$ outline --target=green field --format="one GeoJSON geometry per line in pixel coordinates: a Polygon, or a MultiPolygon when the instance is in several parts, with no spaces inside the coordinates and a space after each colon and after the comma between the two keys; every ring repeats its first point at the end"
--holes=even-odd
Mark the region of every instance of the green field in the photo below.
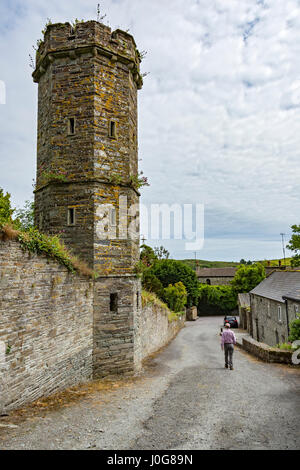
{"type": "MultiPolygon", "coordinates": [[[[231,267],[235,267],[239,266],[239,264],[241,263],[232,261],[233,262],[217,261],[201,260],[197,260],[197,266],[200,268],[214,268],[231,267]]],[[[266,266],[270,263],[270,266],[278,266],[280,260],[282,265],[284,265],[284,260],[285,259],[276,259],[272,260],[262,260],[252,261],[255,262],[259,262],[266,266]]],[[[196,263],[195,259],[186,259],[184,260],[179,260],[181,261],[195,270],[195,263],[196,263]]],[[[291,258],[286,258],[285,260],[285,264],[290,267],[291,258]]]]}
{"type": "MultiPolygon", "coordinates": [[[[235,267],[239,265],[239,263],[237,262],[214,261],[202,260],[197,260],[197,266],[201,268],[211,268],[218,267],[216,268],[229,267],[235,267]]],[[[193,269],[195,270],[195,259],[184,259],[186,260],[181,260],[183,263],[189,266],[193,269]]]]}

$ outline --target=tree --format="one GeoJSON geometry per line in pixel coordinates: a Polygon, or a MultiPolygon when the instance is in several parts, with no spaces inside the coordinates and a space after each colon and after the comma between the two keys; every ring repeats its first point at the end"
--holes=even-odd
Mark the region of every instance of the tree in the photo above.
{"type": "Polygon", "coordinates": [[[291,226],[293,233],[288,246],[287,244],[287,248],[295,252],[295,254],[292,258],[291,261],[291,265],[292,267],[296,267],[300,266],[300,225],[294,225],[292,226],[291,226]]]}
{"type": "Polygon", "coordinates": [[[264,266],[260,263],[255,263],[251,265],[240,265],[237,270],[233,280],[232,280],[230,284],[236,293],[246,293],[250,291],[262,281],[266,277],[265,272],[264,266]]]}
{"type": "Polygon", "coordinates": [[[183,311],[185,304],[186,306],[187,300],[187,292],[185,287],[183,283],[181,281],[172,285],[171,284],[166,288],[164,290],[164,298],[169,308],[174,312],[179,312],[183,311]]]}
{"type": "Polygon", "coordinates": [[[14,211],[15,210],[11,208],[11,203],[10,199],[11,195],[8,193],[4,194],[4,190],[0,188],[0,228],[7,224],[13,223],[12,222],[12,215],[14,211]]]}
{"type": "Polygon", "coordinates": [[[158,247],[156,247],[154,248],[154,252],[157,258],[160,259],[169,259],[170,254],[169,251],[162,246],[158,247]]]}
{"type": "Polygon", "coordinates": [[[149,292],[153,292],[154,293],[162,300],[164,299],[164,288],[161,282],[153,273],[148,270],[150,269],[146,269],[143,273],[142,278],[142,283],[143,289],[149,292]]]}
{"type": "Polygon", "coordinates": [[[239,263],[242,264],[247,265],[251,265],[252,263],[252,261],[250,260],[246,261],[245,259],[241,259],[239,263]]]}
{"type": "Polygon", "coordinates": [[[25,203],[24,208],[16,210],[15,215],[16,216],[15,223],[17,227],[23,230],[27,230],[31,228],[34,228],[34,202],[32,201],[26,200],[25,203]]]}
{"type": "Polygon", "coordinates": [[[161,282],[164,287],[167,287],[171,284],[175,284],[181,281],[186,288],[187,292],[187,306],[189,307],[197,304],[199,283],[195,272],[192,268],[186,265],[180,261],[167,259],[162,259],[164,260],[159,260],[154,263],[150,270],[161,282]]]}
{"type": "Polygon", "coordinates": [[[141,247],[140,259],[143,264],[147,267],[151,267],[158,258],[157,257],[154,251],[150,246],[143,244],[141,247]]]}

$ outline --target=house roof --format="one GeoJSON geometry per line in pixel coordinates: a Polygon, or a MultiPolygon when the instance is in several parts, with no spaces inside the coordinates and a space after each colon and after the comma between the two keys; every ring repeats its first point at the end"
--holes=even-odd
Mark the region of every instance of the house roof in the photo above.
{"type": "Polygon", "coordinates": [[[300,300],[300,271],[274,271],[265,279],[252,290],[251,293],[264,297],[281,302],[284,302],[284,298],[291,298],[295,300],[300,300]]]}
{"type": "Polygon", "coordinates": [[[236,267],[226,267],[222,268],[203,268],[197,269],[197,276],[200,277],[208,277],[206,278],[213,277],[234,277],[235,274],[237,269],[236,267]]]}
{"type": "Polygon", "coordinates": [[[249,293],[242,293],[238,294],[238,301],[241,307],[249,307],[250,305],[250,297],[249,293]]]}

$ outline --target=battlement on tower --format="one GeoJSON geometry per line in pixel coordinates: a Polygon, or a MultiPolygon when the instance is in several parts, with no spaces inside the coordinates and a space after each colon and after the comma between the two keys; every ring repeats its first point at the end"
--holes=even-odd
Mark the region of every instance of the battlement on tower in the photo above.
{"type": "Polygon", "coordinates": [[[143,82],[140,72],[140,56],[134,40],[133,36],[126,32],[119,29],[112,32],[110,27],[96,21],[88,21],[86,22],[80,22],[73,26],[69,23],[58,23],[48,25],[44,37],[36,53],[36,67],[33,76],[34,81],[38,82],[41,76],[55,59],[59,58],[68,57],[73,60],[83,54],[90,54],[94,57],[99,54],[111,59],[113,61],[119,61],[124,64],[128,65],[130,69],[139,90],[142,86],[143,82]]]}

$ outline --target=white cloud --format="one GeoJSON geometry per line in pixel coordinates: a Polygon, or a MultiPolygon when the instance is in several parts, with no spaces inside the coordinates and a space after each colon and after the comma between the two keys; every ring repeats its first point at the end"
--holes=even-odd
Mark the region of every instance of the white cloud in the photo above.
{"type": "MultiPolygon", "coordinates": [[[[148,53],[143,64],[143,71],[150,72],[139,95],[139,144],[143,170],[150,180],[152,186],[143,190],[143,202],[204,203],[206,208],[206,245],[201,256],[213,257],[211,241],[223,233],[223,255],[219,250],[217,255],[224,259],[236,258],[235,253],[243,251],[240,258],[263,257],[268,250],[268,256],[279,256],[276,242],[263,241],[264,237],[280,240],[279,232],[288,232],[291,224],[300,222],[299,181],[300,125],[299,114],[300,92],[300,6],[298,1],[271,0],[218,0],[211,2],[204,0],[111,0],[101,1],[103,11],[107,13],[112,27],[130,28],[140,49],[146,49],[148,53]],[[236,243],[228,243],[230,233],[236,243]]],[[[1,139],[0,162],[1,185],[14,195],[14,201],[19,204],[31,195],[31,183],[35,170],[36,108],[36,86],[31,81],[28,55],[47,18],[57,21],[96,17],[96,3],[92,0],[69,0],[61,1],[30,0],[23,2],[12,1],[0,4],[0,77],[7,85],[7,104],[0,107],[0,135],[1,139]]]]}

